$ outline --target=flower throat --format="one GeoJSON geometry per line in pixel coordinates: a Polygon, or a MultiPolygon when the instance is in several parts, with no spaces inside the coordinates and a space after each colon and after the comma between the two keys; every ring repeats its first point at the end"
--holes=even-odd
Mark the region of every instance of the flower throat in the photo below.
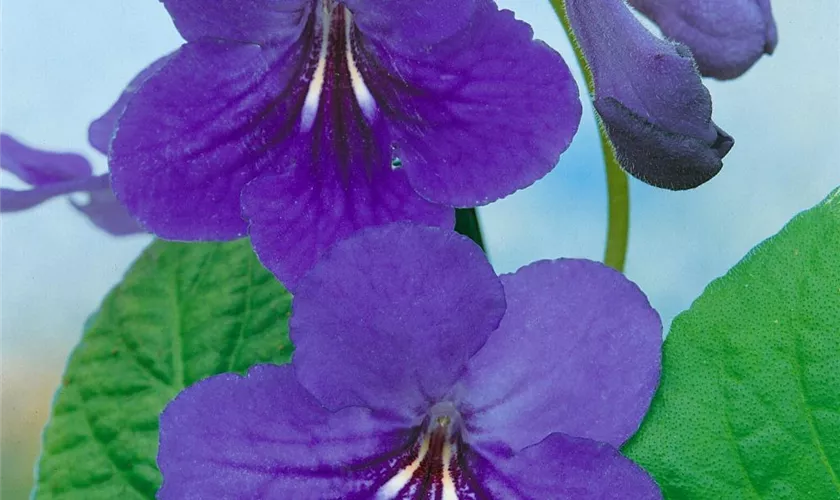
{"type": "Polygon", "coordinates": [[[316,39],[312,49],[312,57],[317,58],[301,113],[301,130],[306,131],[311,130],[320,112],[327,112],[331,109],[335,112],[340,111],[341,100],[345,97],[341,94],[351,90],[361,111],[367,120],[372,120],[376,112],[376,103],[358,68],[355,55],[354,35],[355,31],[352,14],[346,7],[331,0],[318,0],[313,15],[316,19],[316,33],[320,32],[320,37],[316,39]]]}

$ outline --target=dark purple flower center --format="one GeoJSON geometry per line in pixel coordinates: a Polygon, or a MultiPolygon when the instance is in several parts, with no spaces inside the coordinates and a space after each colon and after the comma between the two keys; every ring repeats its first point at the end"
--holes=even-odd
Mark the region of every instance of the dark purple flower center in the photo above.
{"type": "Polygon", "coordinates": [[[351,170],[363,166],[371,176],[371,170],[387,165],[387,146],[378,143],[374,123],[379,108],[360,70],[361,61],[369,56],[360,53],[359,33],[353,21],[353,15],[346,7],[333,0],[316,0],[307,29],[308,46],[304,48],[308,53],[308,59],[301,77],[303,82],[298,125],[300,133],[311,135],[312,165],[336,164],[345,179],[352,175],[351,170]]]}
{"type": "Polygon", "coordinates": [[[309,85],[301,114],[301,131],[310,131],[319,112],[341,113],[340,106],[336,105],[347,99],[353,99],[366,120],[372,120],[376,112],[376,104],[358,68],[355,53],[357,49],[354,41],[355,29],[350,11],[333,0],[318,0],[312,16],[316,19],[314,38],[310,59],[312,72],[310,76],[309,85]],[[328,106],[332,104],[331,109],[322,109],[322,102],[328,106]]]}
{"type": "Polygon", "coordinates": [[[393,460],[389,470],[390,477],[379,488],[376,493],[376,499],[426,499],[457,500],[461,498],[479,499],[488,497],[484,495],[469,473],[466,461],[466,445],[463,438],[463,424],[461,415],[452,403],[439,403],[430,410],[423,423],[415,434],[411,444],[393,460]]]}

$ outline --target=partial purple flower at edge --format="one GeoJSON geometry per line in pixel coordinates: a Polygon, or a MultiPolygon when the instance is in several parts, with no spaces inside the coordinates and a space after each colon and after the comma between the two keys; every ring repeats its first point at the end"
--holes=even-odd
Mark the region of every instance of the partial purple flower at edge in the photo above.
{"type": "Polygon", "coordinates": [[[364,230],[337,244],[299,284],[289,330],[297,349],[291,366],[255,365],[246,376],[223,374],[200,381],[181,392],[162,412],[158,463],[164,477],[159,499],[252,498],[336,499],[411,498],[586,499],[603,498],[643,500],[662,498],[656,483],[640,468],[616,451],[637,429],[657,386],[660,366],[661,322],[642,292],[621,274],[598,263],[584,260],[540,261],[498,278],[479,248],[465,237],[442,229],[398,224],[364,230]]]}
{"type": "Polygon", "coordinates": [[[225,240],[249,235],[262,262],[290,288],[333,243],[364,227],[406,220],[434,226],[453,227],[455,207],[483,205],[531,184],[552,169],[576,132],[581,113],[577,87],[561,55],[535,39],[529,26],[487,0],[285,0],[163,0],[186,43],[136,90],[118,124],[109,157],[116,195],[143,224],[160,237],[181,240],[225,240]]]}
{"type": "Polygon", "coordinates": [[[701,74],[724,80],[741,76],[764,54],[772,55],[778,42],[778,35],[769,0],[628,0],[632,5],[658,25],[666,36],[689,47],[696,61],[701,74]]]}
{"type": "Polygon", "coordinates": [[[71,205],[80,212],[84,214],[99,228],[113,235],[118,236],[145,232],[117,201],[110,187],[108,174],[94,175],[90,164],[87,159],[77,154],[52,152],[35,149],[22,144],[9,135],[0,134],[0,167],[30,185],[32,189],[22,191],[5,188],[0,188],[0,212],[7,213],[29,209],[55,197],[78,193],[86,193],[89,197],[88,203],[78,203],[70,198],[71,205]]]}
{"type": "Polygon", "coordinates": [[[733,139],[711,121],[712,105],[710,94],[703,84],[690,52],[685,46],[659,39],[643,27],[622,0],[565,0],[572,28],[593,75],[595,87],[594,105],[614,147],[622,167],[636,178],[655,186],[675,190],[694,188],[708,181],[722,169],[722,160],[734,143],[733,139]]]}

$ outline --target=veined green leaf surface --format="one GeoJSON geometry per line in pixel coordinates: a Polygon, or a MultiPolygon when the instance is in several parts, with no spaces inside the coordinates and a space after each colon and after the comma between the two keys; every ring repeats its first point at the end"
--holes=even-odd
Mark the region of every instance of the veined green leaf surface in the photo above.
{"type": "Polygon", "coordinates": [[[293,350],[287,335],[292,296],[259,264],[247,239],[228,243],[177,243],[158,241],[152,244],[131,268],[122,282],[108,295],[70,359],[47,426],[33,496],[37,500],[116,500],[153,499],[161,480],[155,461],[158,441],[158,416],[166,404],[183,388],[203,378],[223,372],[241,372],[259,362],[287,363],[293,350]]]}

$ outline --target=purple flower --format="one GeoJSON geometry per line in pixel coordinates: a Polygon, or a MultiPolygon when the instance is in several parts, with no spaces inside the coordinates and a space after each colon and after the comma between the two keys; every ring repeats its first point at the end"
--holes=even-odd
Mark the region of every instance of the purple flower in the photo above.
{"type": "Polygon", "coordinates": [[[108,174],[94,175],[90,164],[86,158],[77,154],[52,152],[31,148],[19,142],[9,135],[3,134],[0,137],[0,168],[9,172],[33,188],[23,191],[5,188],[0,188],[0,212],[7,213],[29,209],[55,197],[78,193],[88,194],[89,200],[82,204],[70,198],[70,203],[75,209],[84,214],[99,228],[113,235],[119,236],[145,232],[117,201],[110,188],[108,174]]]}
{"type": "Polygon", "coordinates": [[[701,74],[720,79],[731,79],[743,75],[763,54],[772,54],[778,42],[778,36],[769,0],[630,0],[630,4],[658,24],[666,36],[689,47],[698,65],[701,74]]]}
{"type": "Polygon", "coordinates": [[[138,73],[128,84],[116,101],[105,113],[90,124],[88,130],[88,140],[91,145],[100,152],[107,155],[116,127],[118,119],[122,115],[129,100],[145,81],[167,63],[172,56],[172,53],[158,59],[138,73]]]}
{"type": "Polygon", "coordinates": [[[703,85],[690,52],[684,46],[659,39],[646,30],[630,11],[622,0],[566,0],[569,21],[592,72],[595,88],[594,105],[615,149],[621,166],[636,178],[655,186],[675,190],[695,188],[714,177],[722,167],[722,159],[732,147],[734,140],[711,121],[712,104],[709,92],[703,85]]]}
{"type": "Polygon", "coordinates": [[[164,480],[158,499],[248,498],[341,499],[399,498],[480,499],[610,498],[645,499],[661,498],[654,480],[615,449],[637,430],[659,380],[661,322],[641,291],[619,273],[595,262],[580,260],[541,261],[497,278],[480,249],[465,237],[437,228],[397,224],[366,229],[337,244],[299,283],[289,330],[297,349],[291,366],[254,366],[245,377],[230,373],[204,379],[183,391],[161,414],[159,461],[164,480]]]}
{"type": "Polygon", "coordinates": [[[534,38],[529,26],[487,0],[163,0],[186,43],[139,87],[121,118],[109,153],[115,192],[132,214],[159,237],[182,240],[227,240],[249,234],[262,262],[289,286],[294,284],[328,247],[360,228],[405,220],[452,228],[454,208],[485,204],[533,183],[553,168],[577,129],[581,112],[577,87],[560,55],[534,38]]]}

